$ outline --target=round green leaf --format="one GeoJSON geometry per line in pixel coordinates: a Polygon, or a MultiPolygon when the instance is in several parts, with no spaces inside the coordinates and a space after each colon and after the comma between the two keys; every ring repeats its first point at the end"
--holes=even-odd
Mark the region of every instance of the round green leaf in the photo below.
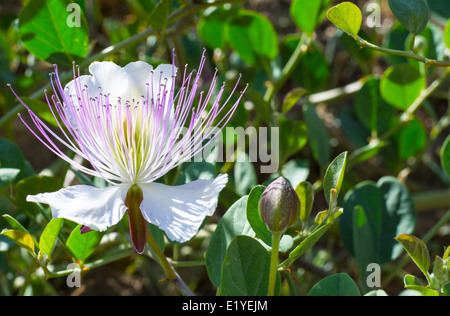
{"type": "Polygon", "coordinates": [[[413,156],[420,150],[425,147],[427,140],[427,132],[422,122],[419,119],[415,118],[410,121],[395,135],[398,141],[398,150],[399,158],[404,159],[413,156]]]}
{"type": "Polygon", "coordinates": [[[426,85],[426,78],[422,76],[417,68],[409,64],[402,64],[389,67],[382,76],[380,84],[380,91],[382,96],[386,102],[395,107],[402,110],[406,110],[417,98],[426,85]]]}
{"type": "Polygon", "coordinates": [[[450,134],[445,140],[442,146],[440,153],[441,164],[443,169],[449,178],[450,178],[450,134]]]}
{"type": "Polygon", "coordinates": [[[429,9],[426,0],[389,0],[389,5],[391,10],[395,16],[404,27],[410,32],[414,34],[418,34],[422,32],[426,26],[428,22],[429,14],[429,9]]]}
{"type": "Polygon", "coordinates": [[[232,17],[226,28],[227,40],[234,51],[238,54],[241,59],[249,64],[254,65],[261,61],[261,57],[271,60],[277,56],[278,50],[278,42],[277,35],[272,24],[267,18],[260,14],[252,11],[242,10],[239,13],[232,17]]]}
{"type": "Polygon", "coordinates": [[[89,30],[87,22],[82,11],[79,7],[72,8],[70,0],[31,0],[21,11],[19,17],[19,32],[20,38],[25,48],[38,58],[49,62],[71,67],[73,61],[79,61],[85,58],[88,52],[89,36],[88,37],[89,30]]]}
{"type": "Polygon", "coordinates": [[[355,251],[357,249],[363,249],[370,250],[371,254],[365,254],[365,258],[371,262],[381,264],[393,260],[399,256],[402,251],[401,245],[395,242],[394,238],[400,234],[410,234],[414,231],[416,219],[416,213],[413,201],[408,190],[405,185],[400,182],[395,178],[387,176],[382,178],[376,183],[369,181],[360,183],[347,193],[344,199],[343,207],[344,211],[340,218],[339,225],[342,239],[345,246],[349,252],[357,258],[355,251]],[[364,212],[364,218],[361,213],[359,219],[366,218],[364,226],[370,230],[365,229],[362,233],[366,234],[369,233],[371,238],[358,238],[359,233],[355,232],[354,217],[355,208],[364,212]]]}
{"type": "Polygon", "coordinates": [[[343,2],[331,8],[327,12],[327,16],[330,21],[337,27],[341,29],[350,35],[356,37],[360,29],[362,21],[362,14],[360,9],[354,4],[350,2],[343,2]]]}
{"type": "Polygon", "coordinates": [[[313,1],[309,0],[294,0],[290,7],[290,13],[294,21],[298,28],[309,35],[312,35],[317,26],[322,22],[325,16],[326,9],[332,0],[317,0],[313,1]]]}
{"type": "Polygon", "coordinates": [[[307,296],[361,296],[358,288],[354,281],[347,274],[343,273],[339,273],[327,277],[323,279],[313,286],[307,296]]]}

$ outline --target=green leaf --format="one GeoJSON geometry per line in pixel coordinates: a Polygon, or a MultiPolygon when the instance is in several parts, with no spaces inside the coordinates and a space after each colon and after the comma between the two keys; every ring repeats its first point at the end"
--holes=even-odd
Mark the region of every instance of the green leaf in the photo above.
{"type": "Polygon", "coordinates": [[[381,79],[380,86],[380,91],[382,96],[386,102],[395,107],[402,110],[406,110],[417,98],[425,87],[426,83],[426,78],[421,74],[417,68],[409,64],[402,64],[389,67],[384,73],[381,79]]]}
{"type": "Polygon", "coordinates": [[[235,188],[236,193],[240,196],[242,196],[249,193],[252,188],[257,184],[257,177],[255,169],[247,153],[242,152],[238,154],[234,167],[233,171],[235,188]]]}
{"type": "Polygon", "coordinates": [[[270,256],[266,249],[257,241],[250,237],[246,236],[236,236],[228,246],[222,269],[222,281],[220,287],[220,293],[224,296],[260,296],[267,295],[270,263],[270,256]]]}
{"type": "Polygon", "coordinates": [[[341,29],[345,32],[354,37],[356,37],[360,29],[362,21],[362,15],[361,11],[357,6],[352,3],[348,2],[343,2],[331,8],[327,12],[327,16],[330,21],[337,27],[341,29]]]}
{"type": "Polygon", "coordinates": [[[404,248],[415,263],[428,279],[429,275],[428,271],[430,266],[430,257],[428,249],[424,242],[414,236],[406,234],[401,234],[395,238],[404,248]]]}
{"type": "Polygon", "coordinates": [[[39,241],[39,245],[40,251],[50,257],[55,245],[60,229],[63,223],[63,219],[61,218],[53,218],[46,226],[40,237],[39,241]]]}
{"type": "Polygon", "coordinates": [[[283,100],[282,106],[282,110],[281,110],[283,114],[287,113],[297,102],[301,97],[307,93],[307,90],[301,87],[297,87],[299,88],[295,88],[287,93],[283,100]]]}
{"type": "Polygon", "coordinates": [[[69,249],[72,253],[78,260],[83,261],[89,257],[93,252],[96,248],[100,242],[103,235],[103,233],[96,231],[92,231],[82,234],[81,234],[80,230],[83,225],[78,225],[71,233],[68,238],[66,244],[69,249]]]}
{"type": "Polygon", "coordinates": [[[236,235],[246,235],[251,237],[255,237],[255,234],[246,218],[246,211],[248,196],[244,196],[234,203],[227,211],[219,222],[210,240],[206,253],[206,266],[209,278],[216,287],[220,287],[220,280],[222,268],[222,264],[225,257],[227,247],[236,235]]]}
{"type": "Polygon", "coordinates": [[[2,215],[2,217],[6,220],[13,230],[22,232],[26,234],[30,235],[33,241],[35,246],[38,246],[38,242],[37,241],[21,223],[11,216],[7,214],[2,215]]]}
{"type": "Polygon", "coordinates": [[[311,36],[316,28],[323,20],[325,16],[326,10],[331,1],[332,0],[318,0],[314,1],[308,0],[294,0],[290,7],[290,13],[295,23],[299,29],[311,36]]]}
{"type": "Polygon", "coordinates": [[[450,49],[450,19],[449,19],[445,28],[444,33],[444,39],[446,46],[446,47],[450,49]]]}
{"type": "Polygon", "coordinates": [[[327,277],[323,279],[317,283],[313,286],[307,296],[361,296],[358,288],[354,281],[347,274],[343,273],[339,273],[327,277]]]}
{"type": "Polygon", "coordinates": [[[389,0],[389,6],[391,10],[400,23],[410,32],[414,34],[418,34],[422,32],[426,26],[428,22],[429,14],[429,9],[426,1],[422,0],[389,0]]]}
{"type": "Polygon", "coordinates": [[[72,12],[67,10],[68,6],[73,1],[65,0],[34,0],[28,2],[26,6],[21,10],[19,17],[19,32],[20,38],[25,48],[38,58],[49,62],[71,67],[73,61],[78,62],[85,58],[88,52],[89,38],[89,28],[86,19],[82,10],[76,10],[72,12]],[[79,18],[79,26],[70,27],[70,22],[79,18]]]}
{"type": "Polygon", "coordinates": [[[14,230],[10,230],[6,229],[1,232],[0,235],[2,235],[6,236],[12,240],[21,247],[28,251],[28,252],[34,256],[35,256],[34,249],[35,247],[34,242],[32,236],[28,233],[22,231],[14,230]]]}
{"type": "Polygon", "coordinates": [[[441,148],[440,153],[440,158],[442,167],[444,171],[450,179],[450,134],[445,140],[441,148]]]}
{"type": "Polygon", "coordinates": [[[315,244],[325,233],[332,224],[333,223],[327,223],[306,237],[294,250],[290,252],[289,256],[290,262],[292,262],[296,260],[301,256],[315,244]]]}
{"type": "Polygon", "coordinates": [[[444,285],[450,282],[450,266],[448,262],[448,260],[444,260],[438,256],[437,255],[433,264],[433,277],[438,281],[439,285],[440,286],[444,285]]]}
{"type": "Polygon", "coordinates": [[[328,203],[330,208],[335,207],[332,205],[330,205],[330,193],[331,189],[336,189],[336,195],[335,200],[338,197],[343,180],[344,177],[347,158],[347,152],[343,152],[334,159],[327,169],[323,181],[323,189],[327,203],[328,203]]]}
{"type": "MultiPolygon", "coordinates": [[[[0,138],[0,168],[3,169],[10,169],[10,170],[3,170],[2,173],[3,184],[8,185],[12,183],[9,181],[16,181],[19,175],[16,175],[16,178],[12,179],[13,174],[17,171],[12,170],[11,169],[17,169],[22,171],[25,167],[25,160],[23,155],[19,147],[14,143],[4,138],[0,138]]],[[[1,188],[5,186],[0,186],[1,188]]]]}
{"type": "Polygon", "coordinates": [[[330,161],[330,154],[331,156],[329,141],[329,137],[325,126],[323,121],[318,115],[314,106],[308,105],[303,106],[303,111],[305,116],[305,120],[307,127],[308,138],[309,144],[312,150],[314,157],[319,164],[321,168],[325,169],[328,165],[330,161]]]}
{"type": "Polygon", "coordinates": [[[272,236],[270,231],[268,230],[266,224],[262,220],[259,214],[259,201],[266,187],[261,185],[258,185],[253,188],[250,193],[248,197],[246,208],[246,213],[247,219],[252,229],[258,237],[268,245],[270,246],[272,243],[272,236]]]}
{"type": "Polygon", "coordinates": [[[172,2],[171,0],[161,0],[159,4],[157,5],[156,6],[149,16],[148,21],[149,25],[155,28],[160,29],[163,34],[164,34],[167,26],[167,18],[169,14],[172,2]]]}
{"type": "Polygon", "coordinates": [[[355,113],[362,124],[371,131],[380,131],[386,128],[388,124],[395,112],[394,108],[384,101],[380,94],[380,78],[370,77],[364,84],[360,91],[358,91],[355,97],[355,113]]]}
{"type": "Polygon", "coordinates": [[[197,25],[197,33],[202,42],[207,46],[212,49],[216,48],[225,49],[227,44],[225,32],[228,20],[232,14],[230,11],[222,6],[220,7],[215,7],[209,8],[204,11],[202,16],[197,25]]]}
{"type": "Polygon", "coordinates": [[[227,25],[226,31],[227,41],[231,47],[239,56],[242,60],[251,65],[255,65],[258,63],[262,62],[261,57],[271,60],[277,56],[278,52],[278,39],[274,28],[271,22],[267,18],[260,14],[252,11],[242,10],[239,13],[232,17],[227,25]]]}
{"type": "Polygon", "coordinates": [[[295,189],[300,201],[300,219],[304,224],[307,221],[311,213],[313,204],[314,202],[314,191],[311,183],[307,181],[304,181],[299,183],[295,189]]]}
{"type": "Polygon", "coordinates": [[[395,135],[398,142],[398,150],[399,158],[404,160],[414,155],[426,146],[426,144],[428,137],[427,132],[423,124],[419,119],[415,117],[415,118],[406,123],[395,135]]]}
{"type": "Polygon", "coordinates": [[[299,151],[304,147],[307,142],[307,130],[306,126],[303,122],[286,119],[283,119],[279,125],[279,131],[280,141],[279,139],[280,161],[283,163],[291,156],[299,151]]]}
{"type": "Polygon", "coordinates": [[[393,177],[386,176],[379,179],[377,183],[366,181],[361,183],[356,186],[345,195],[343,206],[344,211],[340,218],[339,223],[342,241],[349,252],[358,259],[354,245],[356,241],[361,244],[357,249],[371,248],[373,257],[370,262],[381,264],[397,258],[403,250],[400,244],[395,242],[394,237],[400,234],[409,234],[414,231],[416,219],[416,214],[413,201],[409,192],[405,185],[393,177]],[[355,206],[359,206],[363,209],[372,238],[366,240],[358,237],[355,232],[353,223],[355,206]]]}
{"type": "Polygon", "coordinates": [[[439,296],[439,292],[436,292],[438,291],[426,287],[415,285],[408,285],[404,287],[408,288],[407,289],[416,291],[420,293],[421,295],[426,296],[439,296]]]}

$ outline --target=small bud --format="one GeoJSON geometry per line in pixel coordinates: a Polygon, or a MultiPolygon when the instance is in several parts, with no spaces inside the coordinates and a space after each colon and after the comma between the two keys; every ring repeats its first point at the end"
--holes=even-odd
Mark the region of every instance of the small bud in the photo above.
{"type": "Polygon", "coordinates": [[[270,184],[262,194],[259,204],[259,212],[261,218],[271,232],[284,232],[289,227],[296,223],[299,218],[300,212],[300,201],[295,191],[289,183],[282,177],[280,177],[270,184]]]}

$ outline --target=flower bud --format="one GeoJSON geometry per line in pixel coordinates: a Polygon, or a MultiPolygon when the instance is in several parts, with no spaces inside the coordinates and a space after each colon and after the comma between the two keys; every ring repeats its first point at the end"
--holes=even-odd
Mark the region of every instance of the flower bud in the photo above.
{"type": "Polygon", "coordinates": [[[288,181],[287,181],[282,177],[280,177],[271,183],[264,191],[259,202],[259,213],[261,218],[271,232],[284,232],[289,227],[296,223],[300,215],[300,201],[295,191],[288,181]]]}

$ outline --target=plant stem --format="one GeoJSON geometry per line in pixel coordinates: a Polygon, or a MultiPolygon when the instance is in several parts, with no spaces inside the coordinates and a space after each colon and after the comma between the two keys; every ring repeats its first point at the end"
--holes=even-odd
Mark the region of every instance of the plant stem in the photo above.
{"type": "Polygon", "coordinates": [[[270,266],[269,279],[268,292],[268,296],[273,296],[274,294],[275,285],[277,272],[278,268],[278,256],[280,239],[282,234],[281,232],[272,232],[272,248],[270,266]]]}
{"type": "Polygon", "coordinates": [[[387,54],[393,55],[400,56],[416,60],[425,64],[427,68],[431,66],[450,67],[450,61],[440,61],[428,58],[418,55],[411,51],[394,50],[378,46],[367,41],[356,35],[355,39],[360,46],[370,48],[377,51],[387,54]]]}
{"type": "Polygon", "coordinates": [[[166,274],[169,281],[173,283],[183,295],[188,296],[194,296],[194,294],[180,277],[169,262],[166,257],[157,244],[150,232],[148,232],[147,242],[150,247],[157,258],[162,268],[166,274]]]}

